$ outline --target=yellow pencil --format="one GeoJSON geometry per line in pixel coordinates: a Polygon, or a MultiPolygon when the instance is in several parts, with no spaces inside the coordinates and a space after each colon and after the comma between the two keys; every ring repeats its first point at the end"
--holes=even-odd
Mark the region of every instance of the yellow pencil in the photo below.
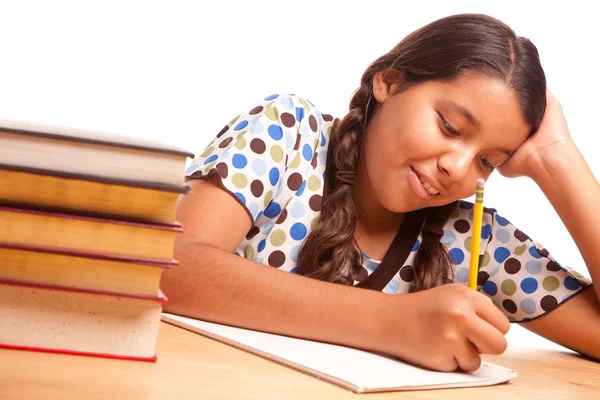
{"type": "Polygon", "coordinates": [[[470,257],[470,265],[468,283],[469,288],[476,289],[477,287],[477,283],[479,264],[479,251],[481,236],[483,210],[484,180],[480,178],[477,180],[476,191],[476,198],[474,206],[473,222],[472,239],[470,257]]]}

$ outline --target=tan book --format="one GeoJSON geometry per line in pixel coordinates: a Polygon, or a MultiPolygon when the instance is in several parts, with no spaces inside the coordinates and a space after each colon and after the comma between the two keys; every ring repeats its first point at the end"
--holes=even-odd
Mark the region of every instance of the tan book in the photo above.
{"type": "Polygon", "coordinates": [[[14,349],[41,351],[151,361],[156,361],[155,350],[159,327],[162,304],[167,300],[160,291],[153,300],[147,299],[69,290],[0,283],[0,347],[14,349]]]}
{"type": "Polygon", "coordinates": [[[53,171],[117,179],[126,179],[132,181],[181,186],[184,180],[185,161],[194,155],[184,150],[162,143],[111,133],[32,122],[0,119],[0,159],[2,164],[53,171]]]}
{"type": "Polygon", "coordinates": [[[189,187],[181,185],[170,185],[84,175],[0,164],[0,203],[8,205],[43,208],[72,213],[95,215],[112,216],[118,219],[133,219],[149,221],[171,223],[175,221],[176,206],[180,195],[188,192],[189,187]]]}
{"type": "Polygon", "coordinates": [[[106,254],[60,250],[60,249],[0,242],[0,281],[6,281],[24,284],[31,284],[74,289],[139,296],[154,298],[159,288],[161,275],[165,269],[177,264],[174,260],[170,262],[160,262],[138,258],[122,257],[106,254]]]}
{"type": "Polygon", "coordinates": [[[135,257],[159,261],[168,262],[172,261],[175,235],[183,230],[179,223],[169,224],[152,224],[83,216],[11,207],[0,207],[0,242],[57,248],[57,249],[108,254],[118,256],[135,257]]]}

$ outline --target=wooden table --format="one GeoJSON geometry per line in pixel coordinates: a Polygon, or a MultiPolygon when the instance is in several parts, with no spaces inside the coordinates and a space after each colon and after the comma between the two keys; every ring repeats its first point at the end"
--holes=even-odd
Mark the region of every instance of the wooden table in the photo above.
{"type": "Polygon", "coordinates": [[[517,370],[519,377],[510,383],[490,387],[368,394],[357,394],[303,373],[224,344],[165,323],[161,323],[157,351],[158,363],[150,363],[0,349],[0,399],[228,399],[344,399],[371,398],[446,399],[450,398],[477,399],[572,399],[577,398],[600,399],[600,364],[571,353],[548,350],[511,347],[502,356],[485,356],[485,360],[517,370]]]}

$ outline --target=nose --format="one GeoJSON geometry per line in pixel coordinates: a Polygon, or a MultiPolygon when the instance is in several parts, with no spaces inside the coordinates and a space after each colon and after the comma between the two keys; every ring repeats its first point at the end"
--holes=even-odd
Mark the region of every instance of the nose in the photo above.
{"type": "Polygon", "coordinates": [[[454,182],[460,182],[466,178],[471,167],[474,156],[471,152],[463,149],[455,149],[454,151],[443,154],[438,160],[438,168],[443,175],[446,176],[449,181],[454,182]]]}

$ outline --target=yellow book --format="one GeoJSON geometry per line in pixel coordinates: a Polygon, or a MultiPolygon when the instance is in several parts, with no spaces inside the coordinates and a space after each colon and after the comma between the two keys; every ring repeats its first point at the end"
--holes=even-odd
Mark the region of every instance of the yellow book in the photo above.
{"type": "Polygon", "coordinates": [[[176,264],[176,261],[164,262],[107,255],[68,251],[63,251],[51,248],[27,246],[4,243],[0,243],[0,281],[7,281],[28,284],[42,285],[100,292],[107,292],[150,297],[155,297],[160,284],[160,280],[163,270],[176,264]]]}
{"type": "Polygon", "coordinates": [[[182,231],[180,223],[166,224],[132,222],[74,215],[9,207],[0,207],[0,242],[57,248],[64,250],[72,250],[98,254],[103,253],[117,256],[134,257],[159,260],[168,262],[172,260],[175,235],[182,231]]]}

